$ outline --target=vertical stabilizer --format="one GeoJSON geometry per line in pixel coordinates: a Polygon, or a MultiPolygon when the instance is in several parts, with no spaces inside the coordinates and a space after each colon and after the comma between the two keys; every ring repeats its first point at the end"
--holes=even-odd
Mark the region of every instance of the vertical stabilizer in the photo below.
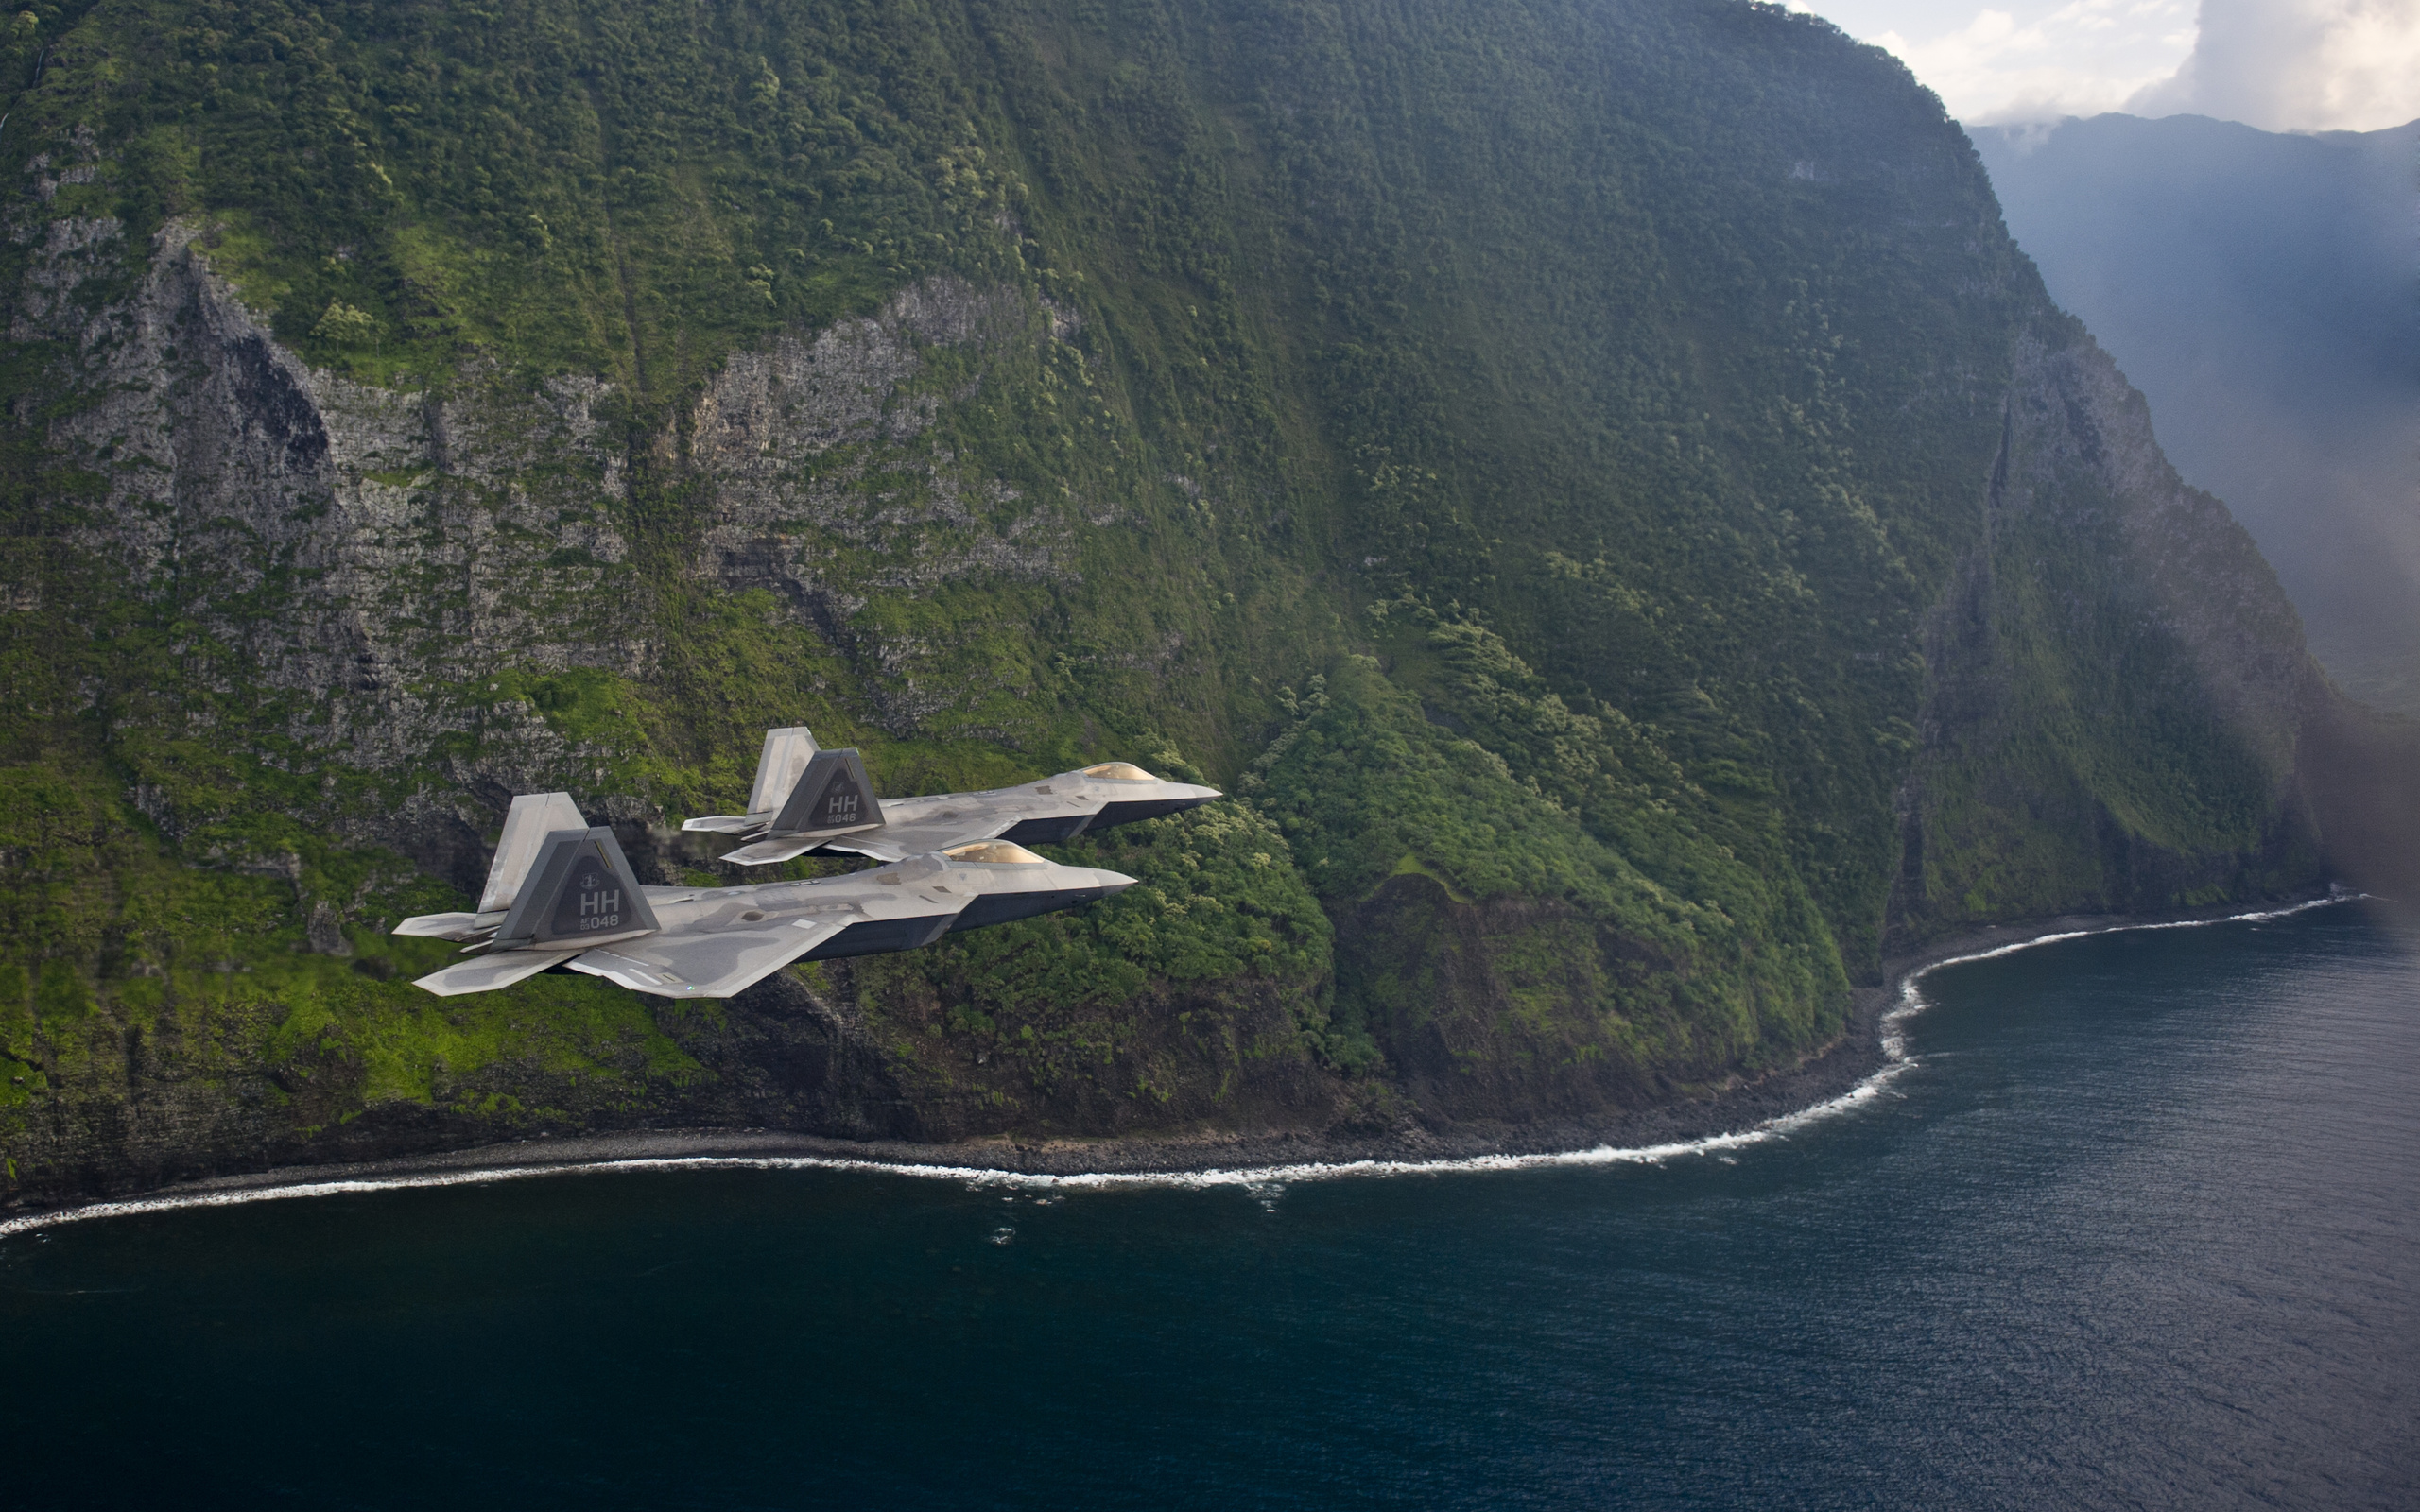
{"type": "Polygon", "coordinates": [[[543,837],[535,867],[497,933],[494,949],[499,952],[624,938],[658,930],[658,921],[610,828],[581,828],[554,832],[543,837]]]}
{"type": "Polygon", "coordinates": [[[793,792],[819,749],[807,726],[769,730],[766,734],[753,786],[746,810],[749,816],[767,816],[777,810],[793,792]]]}
{"type": "Polygon", "coordinates": [[[880,827],[885,819],[860,756],[855,748],[839,748],[819,752],[808,765],[769,827],[773,836],[880,827]]]}
{"type": "Polygon", "coordinates": [[[511,803],[478,905],[479,913],[510,909],[550,832],[587,829],[586,821],[568,793],[517,796],[511,803]]]}

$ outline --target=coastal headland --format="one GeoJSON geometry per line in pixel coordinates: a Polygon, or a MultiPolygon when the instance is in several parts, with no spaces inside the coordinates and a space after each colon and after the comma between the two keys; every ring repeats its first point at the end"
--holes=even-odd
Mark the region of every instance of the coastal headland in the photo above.
{"type": "Polygon", "coordinates": [[[1738,0],[529,0],[506,11],[286,0],[43,0],[1,35],[0,306],[0,1204],[41,1205],[254,1173],[594,1140],[828,1139],[839,1149],[1075,1170],[1394,1150],[1430,1158],[1675,1138],[1798,1107],[1858,1069],[1896,956],[2020,919],[2270,906],[2420,855],[2419,736],[2348,701],[2311,659],[2294,606],[2226,505],[2176,475],[2140,396],[2012,241],[1969,138],[1899,62],[1816,17],[1738,0]],[[1084,908],[782,971],[729,1001],[661,1001],[574,974],[445,1000],[414,988],[452,949],[393,928],[474,902],[512,797],[562,791],[648,885],[702,888],[752,877],[683,823],[741,803],[765,730],[805,724],[890,797],[989,789],[1118,759],[1232,798],[1044,850],[1136,884],[1084,908]]]}

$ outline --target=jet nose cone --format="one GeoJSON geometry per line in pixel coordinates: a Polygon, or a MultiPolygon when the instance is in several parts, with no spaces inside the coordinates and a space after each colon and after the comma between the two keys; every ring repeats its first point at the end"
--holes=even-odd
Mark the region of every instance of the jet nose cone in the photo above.
{"type": "Polygon", "coordinates": [[[1114,871],[1095,870],[1096,885],[1100,886],[1103,896],[1114,896],[1135,885],[1136,879],[1114,871]]]}
{"type": "Polygon", "coordinates": [[[1195,806],[1225,796],[1219,790],[1202,785],[1171,782],[1167,784],[1175,796],[1184,800],[1184,807],[1195,806]]]}

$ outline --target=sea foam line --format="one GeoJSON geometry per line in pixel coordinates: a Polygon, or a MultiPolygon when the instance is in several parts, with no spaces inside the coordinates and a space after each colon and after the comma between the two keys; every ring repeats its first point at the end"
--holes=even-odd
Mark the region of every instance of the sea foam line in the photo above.
{"type": "Polygon", "coordinates": [[[354,1194],[498,1183],[542,1177],[659,1170],[812,1170],[856,1172],[956,1181],[974,1187],[1011,1187],[1053,1191],[1234,1187],[1264,1192],[1305,1181],[1621,1165],[1657,1165],[1672,1160],[1754,1147],[1864,1106],[1919,1061],[1907,1048],[1907,1023],[1929,1005],[1919,990],[1922,978],[1947,967],[2003,957],[2024,950],[2098,935],[2190,928],[2276,919],[2367,896],[2350,892],[2289,906],[2208,919],[2134,923],[2050,933],[1928,963],[1903,975],[1898,1002],[1882,1015],[1878,1026],[1885,1064],[1841,1094],[1735,1132],[1645,1146],[1603,1145],[1574,1151],[1411,1160],[1366,1160],[1189,1171],[1028,1173],[972,1166],[913,1164],[832,1156],[674,1156],[559,1162],[316,1181],[127,1199],[0,1220],[0,1238],[75,1222],[174,1211],[354,1194]]]}

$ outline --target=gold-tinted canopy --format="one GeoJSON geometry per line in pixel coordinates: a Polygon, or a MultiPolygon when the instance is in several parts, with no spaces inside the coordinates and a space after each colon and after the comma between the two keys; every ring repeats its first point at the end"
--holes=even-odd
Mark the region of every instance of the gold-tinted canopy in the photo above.
{"type": "Polygon", "coordinates": [[[968,843],[949,848],[942,852],[948,859],[959,862],[992,865],[1045,865],[1043,858],[1016,844],[1003,840],[987,840],[968,843]]]}

